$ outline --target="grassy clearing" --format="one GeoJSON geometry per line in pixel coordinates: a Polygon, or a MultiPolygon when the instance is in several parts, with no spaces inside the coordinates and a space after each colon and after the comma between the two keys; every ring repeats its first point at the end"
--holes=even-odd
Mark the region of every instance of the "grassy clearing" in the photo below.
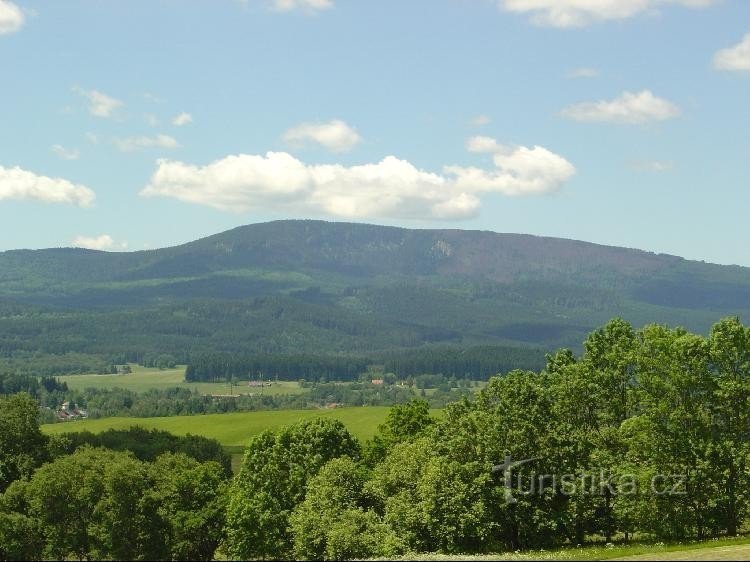
{"type": "Polygon", "coordinates": [[[120,388],[138,392],[144,392],[152,389],[185,388],[198,391],[202,394],[256,394],[260,393],[276,395],[281,394],[300,394],[306,391],[296,382],[283,381],[275,382],[269,387],[257,388],[249,387],[246,382],[237,384],[231,387],[228,383],[188,382],[184,380],[185,366],[163,370],[132,365],[132,373],[124,375],[72,375],[57,377],[62,381],[66,382],[71,390],[81,390],[92,387],[105,389],[120,388]]]}
{"type": "Polygon", "coordinates": [[[456,561],[460,560],[483,561],[527,560],[709,560],[750,560],[750,537],[745,537],[714,539],[709,541],[668,544],[663,543],[618,545],[607,546],[599,545],[576,548],[568,548],[546,551],[535,551],[476,556],[427,554],[410,555],[403,560],[438,561],[456,561]]]}
{"type": "Polygon", "coordinates": [[[375,434],[378,425],[384,421],[389,407],[353,407],[327,410],[288,410],[245,412],[221,414],[148,418],[116,417],[43,425],[42,430],[48,434],[59,434],[86,430],[96,433],[112,428],[117,429],[126,429],[133,426],[138,426],[168,431],[177,435],[194,434],[216,439],[226,447],[245,447],[250,437],[268,429],[273,429],[305,419],[320,417],[326,417],[338,419],[344,423],[352,434],[361,440],[369,439],[375,434]]]}

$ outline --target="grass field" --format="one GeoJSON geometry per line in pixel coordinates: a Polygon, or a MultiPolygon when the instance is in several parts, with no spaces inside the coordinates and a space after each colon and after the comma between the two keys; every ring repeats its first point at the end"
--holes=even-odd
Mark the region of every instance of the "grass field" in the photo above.
{"type": "Polygon", "coordinates": [[[216,439],[228,448],[243,447],[247,445],[249,438],[267,429],[272,429],[291,424],[297,421],[317,417],[325,417],[339,419],[345,424],[351,433],[361,440],[369,439],[375,434],[378,425],[384,421],[389,408],[385,407],[354,407],[325,410],[281,410],[202,415],[145,418],[117,417],[85,420],[63,423],[43,425],[42,430],[48,434],[57,434],[87,430],[96,433],[112,428],[117,429],[125,429],[132,426],[138,426],[168,431],[177,435],[194,434],[216,439]]]}
{"type": "Polygon", "coordinates": [[[750,560],[750,537],[725,538],[707,541],[672,544],[642,544],[614,545],[607,547],[602,545],[586,546],[579,548],[570,548],[490,555],[441,555],[437,554],[411,555],[404,560],[435,561],[445,561],[452,562],[461,560],[476,561],[549,560],[633,560],[661,560],[665,561],[690,560],[750,560]]]}
{"type": "MultiPolygon", "coordinates": [[[[193,382],[184,382],[185,366],[173,369],[162,370],[154,368],[147,368],[136,365],[131,365],[132,373],[123,375],[72,375],[57,377],[62,381],[66,382],[72,390],[81,390],[91,387],[104,389],[121,388],[137,392],[143,392],[152,389],[164,389],[177,387],[196,390],[202,394],[230,394],[230,390],[232,394],[256,394],[261,392],[260,388],[249,387],[246,382],[231,386],[227,383],[193,382]]],[[[263,394],[299,394],[304,392],[297,382],[282,382],[274,382],[272,386],[262,388],[263,394]]]]}

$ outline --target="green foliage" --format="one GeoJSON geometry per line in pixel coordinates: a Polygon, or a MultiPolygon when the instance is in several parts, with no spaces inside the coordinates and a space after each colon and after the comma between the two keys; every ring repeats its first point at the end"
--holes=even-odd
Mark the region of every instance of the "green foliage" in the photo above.
{"type": "Polygon", "coordinates": [[[0,511],[0,560],[37,560],[42,559],[43,555],[44,544],[38,522],[34,519],[18,513],[7,513],[0,511]]]}
{"type": "Polygon", "coordinates": [[[47,459],[47,439],[41,432],[39,428],[39,407],[36,401],[27,393],[18,393],[7,398],[0,396],[0,492],[6,489],[9,484],[17,479],[30,477],[34,470],[47,459]]]}
{"type": "Polygon", "coordinates": [[[416,399],[404,404],[398,404],[391,407],[385,422],[378,427],[378,434],[366,446],[364,454],[367,464],[373,465],[381,461],[392,447],[399,443],[415,439],[433,425],[435,419],[431,416],[428,401],[416,399]]]}
{"type": "MultiPolygon", "coordinates": [[[[387,413],[370,409],[257,413],[254,425],[234,414],[188,418],[191,424],[212,426],[221,419],[232,426],[232,444],[240,444],[255,430],[237,478],[229,485],[218,444],[194,438],[179,439],[145,429],[78,436],[49,443],[39,431],[37,403],[25,393],[2,399],[0,438],[5,493],[0,497],[0,553],[4,557],[210,559],[221,541],[226,555],[235,558],[287,558],[332,559],[387,557],[416,552],[474,554],[523,549],[538,549],[635,536],[671,542],[735,535],[747,526],[750,508],[750,330],[734,317],[716,323],[707,337],[657,324],[638,330],[617,318],[587,336],[580,355],[566,349],[548,356],[545,370],[516,370],[491,379],[475,396],[469,393],[433,418],[426,400],[412,400],[395,406],[387,413]],[[336,416],[356,416],[360,435],[374,437],[363,449],[336,416]],[[134,450],[145,462],[128,453],[79,446],[85,443],[134,450]],[[306,416],[315,417],[271,431],[271,413],[277,424],[306,416]],[[501,466],[507,459],[523,462],[509,471],[501,466]],[[50,452],[61,456],[41,467],[50,452]]],[[[326,383],[308,389],[320,399],[338,398],[336,384],[326,383]]],[[[401,385],[374,386],[365,381],[349,385],[395,395],[401,385]]],[[[387,371],[380,363],[365,372],[383,377],[387,371]]],[[[458,379],[441,377],[441,385],[459,385],[458,379]]]]}
{"type": "Polygon", "coordinates": [[[227,497],[226,493],[227,485],[220,465],[214,462],[200,462],[183,454],[162,454],[149,468],[154,482],[151,498],[161,519],[166,522],[169,539],[169,550],[168,557],[172,560],[212,560],[223,535],[227,497]]]}
{"type": "Polygon", "coordinates": [[[227,517],[227,545],[230,555],[243,559],[263,557],[283,558],[290,556],[292,539],[289,534],[289,517],[294,508],[304,499],[308,482],[329,460],[343,456],[359,457],[359,445],[340,421],[317,418],[284,428],[279,433],[265,432],[253,438],[245,454],[241,470],[231,489],[227,517]]]}
{"type": "Polygon", "coordinates": [[[404,548],[394,531],[382,522],[381,518],[373,511],[366,511],[370,501],[363,489],[367,478],[365,470],[348,457],[341,457],[330,461],[309,481],[304,501],[297,506],[290,518],[290,527],[294,540],[294,557],[300,559],[330,559],[334,560],[358,558],[388,557],[400,554],[404,548]]]}
{"type": "Polygon", "coordinates": [[[16,481],[0,499],[0,520],[7,524],[1,548],[22,558],[152,560],[211,559],[222,535],[224,484],[220,467],[214,463],[202,464],[183,455],[162,456],[152,465],[137,460],[131,454],[85,447],[40,467],[28,481],[16,481]],[[32,530],[33,536],[23,536],[32,530]]]}
{"type": "Polygon", "coordinates": [[[221,444],[216,440],[196,435],[176,436],[168,432],[136,426],[122,430],[112,429],[96,434],[87,431],[70,433],[67,442],[64,446],[64,454],[69,454],[83,446],[100,447],[116,451],[128,451],[133,453],[136,458],[145,461],[154,461],[161,455],[165,453],[180,453],[198,462],[214,461],[220,467],[227,478],[231,475],[231,459],[224,451],[221,444]]]}
{"type": "Polygon", "coordinates": [[[512,369],[537,370],[544,364],[541,349],[578,346],[583,335],[616,313],[638,325],[655,320],[705,332],[718,314],[749,313],[750,275],[747,269],[689,262],[678,258],[564,240],[475,232],[394,229],[369,225],[299,221],[282,221],[244,227],[174,248],[124,253],[64,249],[0,252],[0,371],[39,375],[111,371],[111,365],[133,362],[161,367],[195,362],[199,378],[224,377],[224,368],[211,373],[198,366],[206,354],[264,356],[263,371],[285,377],[284,361],[294,370],[311,372],[308,380],[330,379],[331,368],[351,381],[350,366],[371,358],[401,378],[427,373],[482,380],[512,369]]]}

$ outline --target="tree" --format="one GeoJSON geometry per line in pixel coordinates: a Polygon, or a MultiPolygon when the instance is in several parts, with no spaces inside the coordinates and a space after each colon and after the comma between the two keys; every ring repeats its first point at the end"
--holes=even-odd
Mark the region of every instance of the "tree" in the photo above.
{"type": "Polygon", "coordinates": [[[401,553],[403,548],[394,532],[383,523],[376,513],[368,510],[370,502],[363,490],[367,475],[365,470],[348,457],[340,457],[327,463],[315,477],[309,482],[305,499],[294,511],[290,519],[294,545],[294,557],[304,559],[340,559],[386,557],[401,553]]]}
{"type": "Polygon", "coordinates": [[[750,398],[750,329],[743,326],[737,318],[727,318],[714,325],[710,333],[709,344],[712,366],[715,372],[716,382],[714,417],[714,430],[719,437],[714,450],[715,460],[723,475],[721,504],[726,532],[730,535],[735,535],[747,510],[750,499],[750,476],[748,472],[748,460],[750,456],[750,412],[748,405],[750,398]]]}
{"type": "Polygon", "coordinates": [[[710,454],[713,438],[711,428],[712,395],[715,384],[709,365],[709,347],[705,338],[688,333],[682,329],[671,330],[663,326],[654,325],[644,328],[639,335],[641,343],[636,357],[638,378],[636,393],[639,413],[624,422],[620,428],[628,450],[623,454],[623,470],[638,475],[641,493],[621,499],[618,509],[628,513],[622,519],[640,530],[652,533],[661,538],[675,540],[691,537],[703,538],[715,525],[714,501],[718,493],[715,475],[710,466],[710,454]],[[679,483],[669,481],[678,473],[680,477],[678,493],[660,493],[679,483]]]}
{"type": "Polygon", "coordinates": [[[215,462],[201,463],[183,454],[166,453],[157,458],[155,462],[148,467],[154,485],[149,494],[151,502],[166,525],[169,547],[168,557],[172,560],[212,560],[216,550],[222,539],[225,519],[227,485],[221,466],[215,462]]]}
{"type": "Polygon", "coordinates": [[[6,489],[10,483],[17,479],[30,477],[34,470],[47,459],[47,438],[41,433],[38,421],[39,407],[36,401],[27,393],[19,393],[6,398],[0,396],[0,492],[6,489]]]}
{"type": "Polygon", "coordinates": [[[413,440],[434,424],[435,420],[431,415],[427,400],[415,399],[405,404],[396,404],[390,408],[385,422],[378,427],[378,434],[366,445],[364,455],[367,463],[372,466],[384,458],[388,450],[398,443],[413,440]]]}
{"type": "Polygon", "coordinates": [[[292,538],[289,531],[289,517],[294,508],[304,500],[308,482],[329,460],[343,456],[359,457],[359,445],[339,420],[317,418],[286,427],[277,433],[266,431],[253,438],[245,454],[242,467],[230,490],[227,517],[227,546],[230,555],[237,558],[289,558],[292,552],[292,538]]]}

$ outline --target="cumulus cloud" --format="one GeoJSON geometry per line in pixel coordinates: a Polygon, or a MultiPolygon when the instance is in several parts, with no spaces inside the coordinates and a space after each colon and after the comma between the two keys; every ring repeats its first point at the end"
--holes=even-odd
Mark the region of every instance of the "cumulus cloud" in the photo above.
{"type": "Polygon", "coordinates": [[[13,33],[21,29],[25,20],[24,14],[18,6],[12,2],[7,0],[0,0],[0,35],[13,33]]]}
{"type": "Polygon", "coordinates": [[[309,12],[313,12],[326,10],[332,8],[334,4],[333,0],[272,0],[273,8],[278,11],[285,12],[296,10],[301,10],[309,12]]]}
{"type": "Polygon", "coordinates": [[[318,144],[333,152],[345,152],[350,150],[362,140],[357,131],[342,120],[333,120],[325,123],[303,123],[286,131],[282,137],[284,141],[293,146],[301,147],[309,143],[318,144]]]}
{"type": "Polygon", "coordinates": [[[108,250],[119,249],[123,250],[127,248],[127,242],[117,243],[109,234],[104,234],[94,237],[78,236],[73,240],[71,244],[73,247],[90,249],[103,251],[108,250]]]}
{"type": "Polygon", "coordinates": [[[469,152],[480,153],[492,153],[502,151],[502,146],[494,138],[485,136],[475,136],[468,139],[466,143],[466,148],[469,152]]]}
{"type": "Polygon", "coordinates": [[[656,96],[648,89],[637,93],[625,92],[615,99],[607,101],[586,102],[566,107],[561,113],[562,117],[584,122],[607,122],[629,124],[641,124],[651,121],[657,121],[666,120],[677,117],[680,113],[680,109],[674,104],[667,100],[656,96]]]}
{"type": "Polygon", "coordinates": [[[720,50],[716,53],[713,60],[716,69],[730,71],[750,71],[750,33],[747,33],[737,45],[720,50]]]}
{"type": "Polygon", "coordinates": [[[575,167],[564,158],[540,146],[529,147],[508,147],[499,144],[492,158],[496,168],[492,170],[470,167],[449,166],[444,170],[455,177],[455,186],[458,190],[480,192],[494,192],[509,195],[542,194],[554,191],[575,174],[575,167]]]}
{"type": "Polygon", "coordinates": [[[89,103],[89,113],[97,117],[107,118],[112,116],[117,109],[123,105],[121,101],[116,99],[96,90],[86,90],[76,87],[74,91],[88,99],[89,103]]]}
{"type": "Polygon", "coordinates": [[[172,137],[164,134],[159,134],[154,136],[143,136],[123,138],[118,138],[113,141],[118,149],[123,152],[131,152],[151,148],[159,148],[172,149],[177,148],[181,145],[172,137]]]}
{"type": "Polygon", "coordinates": [[[64,179],[43,176],[24,170],[19,167],[7,168],[0,166],[0,201],[7,200],[33,200],[48,203],[70,204],[85,207],[91,205],[95,198],[95,194],[92,190],[85,186],[73,183],[64,179]]]}
{"type": "Polygon", "coordinates": [[[495,168],[490,170],[449,166],[439,173],[422,170],[405,160],[390,155],[378,162],[352,166],[306,164],[286,152],[269,152],[264,155],[243,154],[228,156],[205,166],[196,166],[177,161],[159,160],[150,182],[140,193],[145,197],[163,196],[233,212],[242,212],[269,207],[288,211],[320,213],[345,218],[447,218],[460,219],[476,215],[481,207],[480,195],[487,193],[514,195],[548,193],[557,189],[575,173],[575,168],[563,158],[541,147],[501,147],[493,156],[495,168]]]}
{"type": "Polygon", "coordinates": [[[717,3],[719,0],[499,0],[499,5],[506,10],[511,12],[529,15],[533,24],[561,28],[582,27],[603,21],[627,19],[645,13],[652,12],[662,6],[669,5],[678,5],[693,8],[705,7],[717,3]]]}
{"type": "Polygon", "coordinates": [[[80,157],[80,153],[78,149],[67,149],[61,145],[56,144],[51,147],[52,152],[62,159],[65,160],[76,160],[80,157]]]}
{"type": "Polygon", "coordinates": [[[172,123],[176,126],[182,126],[191,123],[193,120],[192,115],[186,112],[183,112],[173,118],[172,123]]]}

